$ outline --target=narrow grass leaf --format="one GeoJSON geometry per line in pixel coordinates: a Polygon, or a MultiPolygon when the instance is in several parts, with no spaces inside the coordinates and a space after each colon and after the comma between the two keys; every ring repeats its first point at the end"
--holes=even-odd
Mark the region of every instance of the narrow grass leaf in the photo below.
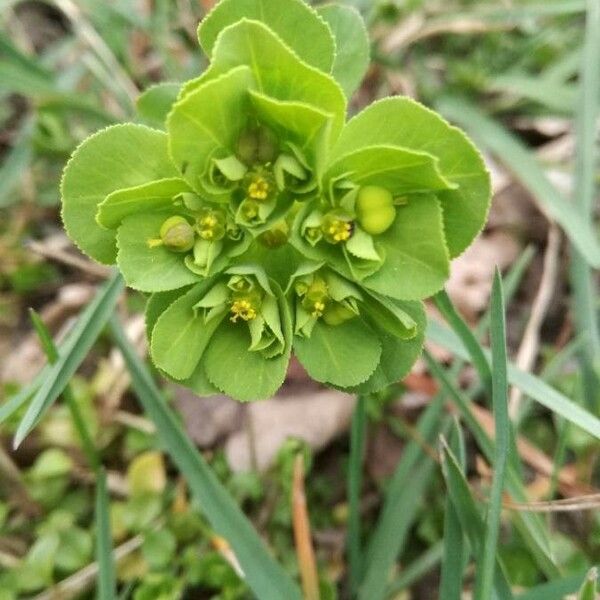
{"type": "Polygon", "coordinates": [[[96,505],[95,509],[96,525],[96,559],[99,567],[98,576],[97,600],[112,600],[117,597],[116,590],[116,573],[112,547],[111,530],[109,511],[109,497],[107,488],[106,473],[104,469],[100,469],[97,474],[96,489],[96,505]]]}
{"type": "Polygon", "coordinates": [[[440,311],[445,319],[462,341],[465,346],[468,350],[473,364],[477,371],[483,385],[490,398],[492,395],[492,374],[488,360],[485,355],[481,346],[472,331],[459,314],[445,290],[443,290],[434,295],[434,301],[437,307],[440,311]]]}
{"type": "Polygon", "coordinates": [[[46,377],[35,394],[26,412],[17,429],[14,440],[14,446],[18,447],[39,420],[62,392],[92,347],[114,310],[117,301],[123,289],[123,280],[119,274],[115,273],[101,288],[94,299],[83,312],[74,327],[70,336],[61,349],[59,358],[49,370],[46,377]]]}
{"type": "MultiPolygon", "coordinates": [[[[550,578],[559,576],[559,571],[555,564],[550,547],[549,536],[545,523],[538,514],[516,511],[511,514],[513,522],[532,554],[541,570],[550,578]]],[[[470,400],[456,388],[446,373],[431,356],[426,350],[424,356],[431,374],[441,383],[443,390],[447,393],[450,400],[457,408],[466,425],[473,435],[479,447],[490,464],[494,461],[494,443],[477,420],[470,406],[470,400]]],[[[520,473],[515,467],[513,461],[508,466],[507,483],[510,494],[516,500],[520,502],[526,502],[528,498],[520,473]]]]}
{"type": "Polygon", "coordinates": [[[587,574],[584,582],[579,591],[578,600],[597,600],[597,593],[598,571],[597,567],[593,567],[587,574]]]}
{"type": "MultiPolygon", "coordinates": [[[[445,503],[443,545],[443,558],[441,564],[440,597],[446,600],[461,600],[463,587],[463,571],[468,554],[468,550],[464,534],[461,527],[460,521],[453,504],[452,499],[448,496],[445,503]]],[[[459,423],[455,420],[450,437],[450,445],[459,462],[461,468],[464,472],[466,459],[464,441],[459,423]]]]}
{"type": "Polygon", "coordinates": [[[563,600],[567,594],[575,593],[579,589],[584,573],[581,574],[557,579],[534,587],[525,592],[517,597],[516,600],[563,600]]]}
{"type": "Polygon", "coordinates": [[[562,227],[572,243],[581,253],[589,264],[595,267],[600,267],[600,245],[596,235],[585,215],[564,197],[548,179],[538,162],[525,145],[513,135],[466,100],[449,97],[445,97],[438,103],[437,108],[450,119],[467,129],[483,148],[490,150],[506,165],[537,200],[541,208],[562,227]]]}
{"type": "Polygon", "coordinates": [[[499,534],[502,505],[502,496],[504,488],[511,434],[510,430],[511,426],[508,413],[507,353],[505,335],[505,314],[503,293],[500,272],[496,269],[493,283],[491,303],[492,384],[493,409],[495,424],[495,456],[493,465],[494,471],[486,521],[485,540],[483,546],[483,552],[479,561],[476,575],[475,600],[486,600],[491,597],[496,563],[496,551],[499,534]]]}
{"type": "MultiPolygon", "coordinates": [[[[593,436],[600,439],[600,420],[591,413],[578,405],[534,375],[523,371],[508,363],[508,380],[511,384],[516,386],[540,404],[568,420],[593,436]]],[[[430,341],[438,344],[464,360],[469,360],[470,356],[462,341],[451,331],[433,319],[429,319],[426,338],[430,341]]],[[[485,350],[487,356],[489,351],[485,350]]]]}
{"type": "MultiPolygon", "coordinates": [[[[484,548],[485,542],[485,525],[457,459],[444,441],[442,439],[442,469],[448,490],[463,529],[476,556],[480,555],[484,548]]],[[[489,593],[486,597],[475,595],[479,600],[489,600],[495,598],[499,600],[511,600],[513,596],[508,582],[498,559],[495,554],[494,547],[494,564],[492,585],[489,593]]]]}
{"type": "Polygon", "coordinates": [[[301,600],[301,595],[297,586],[273,558],[252,526],[182,429],[174,413],[168,408],[164,398],[128,340],[119,322],[114,317],[110,324],[112,335],[123,355],[132,379],[132,387],[147,415],[155,424],[161,440],[174,463],[186,480],[207,518],[218,534],[225,538],[231,546],[243,570],[245,579],[257,597],[263,600],[301,600]]]}
{"type": "Polygon", "coordinates": [[[352,421],[350,441],[350,452],[347,483],[348,491],[349,515],[348,520],[347,549],[350,572],[349,574],[351,593],[356,594],[362,572],[362,560],[360,498],[362,483],[362,470],[366,428],[366,398],[360,394],[357,399],[352,421]]]}
{"type": "MultiPolygon", "coordinates": [[[[384,596],[392,566],[401,552],[411,526],[418,512],[421,497],[430,481],[434,471],[435,462],[424,450],[420,444],[413,440],[406,447],[395,471],[386,494],[384,504],[373,535],[370,539],[366,556],[366,565],[365,574],[358,593],[359,600],[381,600],[384,596]]],[[[431,444],[443,429],[445,421],[441,419],[443,404],[441,397],[436,397],[429,405],[420,419],[417,428],[420,438],[431,444]]]]}
{"type": "MultiPolygon", "coordinates": [[[[77,431],[81,441],[83,451],[90,466],[97,472],[100,467],[100,460],[93,442],[92,437],[88,429],[70,385],[68,383],[63,392],[64,397],[70,411],[74,426],[77,431]]],[[[59,354],[49,331],[36,311],[30,308],[30,319],[39,338],[43,350],[49,363],[54,365],[59,358],[59,354]]]]}
{"type": "MultiPolygon", "coordinates": [[[[443,560],[444,546],[443,542],[439,541],[432,545],[420,556],[405,567],[400,574],[390,585],[387,590],[387,597],[391,600],[397,598],[399,593],[406,589],[426,575],[438,565],[443,560]]],[[[451,597],[442,594],[439,596],[445,600],[451,600],[451,597]]]]}

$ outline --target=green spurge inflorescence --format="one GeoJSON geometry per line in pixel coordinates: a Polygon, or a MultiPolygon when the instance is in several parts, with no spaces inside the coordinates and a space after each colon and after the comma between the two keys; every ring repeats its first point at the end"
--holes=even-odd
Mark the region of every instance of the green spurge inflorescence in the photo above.
{"type": "Polygon", "coordinates": [[[341,388],[367,392],[378,390],[403,377],[416,359],[422,346],[425,318],[421,301],[441,289],[449,274],[449,262],[469,245],[485,223],[490,197],[489,179],[480,155],[464,134],[415,101],[400,96],[377,101],[345,123],[347,102],[368,66],[368,40],[359,14],[344,6],[328,5],[315,11],[301,0],[221,0],[199,25],[199,42],[211,61],[201,76],[178,86],[168,84],[148,89],[139,105],[141,121],[155,96],[173,95],[162,130],[133,122],[106,128],[84,141],[66,166],[62,183],[63,217],[68,234],[85,253],[104,264],[117,263],[128,285],[149,295],[146,317],[152,359],[161,372],[202,394],[224,392],[243,401],[271,396],[282,385],[292,351],[315,380],[341,388]]]}

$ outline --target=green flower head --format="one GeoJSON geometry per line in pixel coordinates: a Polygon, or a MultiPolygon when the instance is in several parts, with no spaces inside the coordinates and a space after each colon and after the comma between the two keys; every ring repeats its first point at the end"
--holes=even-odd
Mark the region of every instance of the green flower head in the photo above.
{"type": "Polygon", "coordinates": [[[369,42],[357,12],[336,4],[314,9],[301,0],[253,1],[221,0],[199,25],[198,36],[210,64],[201,75],[180,85],[162,84],[143,93],[138,103],[141,119],[149,117],[154,127],[131,123],[106,128],[84,141],[66,166],[61,187],[65,228],[76,244],[96,261],[117,265],[129,286],[149,294],[147,321],[153,362],[169,377],[203,394],[224,392],[243,400],[272,396],[282,384],[292,350],[315,380],[346,389],[378,390],[405,375],[420,351],[425,323],[421,300],[440,290],[449,275],[449,262],[469,245],[485,223],[490,195],[489,178],[480,155],[463,133],[414,100],[398,97],[379,100],[346,122],[347,99],[358,86],[367,67],[369,42]],[[352,31],[352,44],[341,37],[352,31]]]}

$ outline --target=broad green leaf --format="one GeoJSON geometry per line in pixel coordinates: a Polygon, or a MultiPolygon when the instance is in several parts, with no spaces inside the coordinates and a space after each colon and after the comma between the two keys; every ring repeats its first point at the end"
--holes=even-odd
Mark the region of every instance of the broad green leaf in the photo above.
{"type": "Polygon", "coordinates": [[[186,289],[176,289],[171,291],[152,293],[148,299],[145,309],[144,318],[145,316],[145,327],[147,339],[151,343],[152,332],[157,320],[161,315],[170,305],[187,291],[186,289]]]}
{"type": "Polygon", "coordinates": [[[364,285],[377,292],[401,300],[414,300],[427,297],[441,289],[449,275],[449,258],[443,231],[442,212],[436,197],[424,194],[422,197],[412,197],[406,205],[397,207],[397,215],[393,225],[385,232],[377,238],[377,246],[385,250],[385,258],[382,267],[376,272],[363,280],[364,285]]]}
{"type": "Polygon", "coordinates": [[[346,175],[349,180],[361,186],[372,185],[380,186],[385,188],[395,195],[451,189],[458,187],[445,179],[440,172],[438,159],[429,153],[392,146],[384,145],[378,145],[364,148],[345,155],[336,161],[329,167],[325,176],[326,180],[346,175]]]}
{"type": "Polygon", "coordinates": [[[225,28],[245,18],[262,22],[279,36],[302,60],[324,72],[330,72],[333,65],[336,48],[332,33],[325,21],[310,7],[302,0],[243,0],[221,0],[215,7],[201,22],[198,28],[198,37],[202,48],[210,58],[212,54],[219,35],[225,28]]]}
{"type": "Polygon", "coordinates": [[[281,40],[278,36],[262,23],[244,18],[239,22],[224,29],[216,43],[211,64],[204,74],[184,87],[184,96],[196,87],[241,65],[250,67],[256,83],[257,90],[278,100],[290,100],[309,104],[333,116],[332,137],[337,137],[344,123],[346,107],[346,99],[340,87],[329,75],[301,61],[281,40]]]}
{"type": "Polygon", "coordinates": [[[178,173],[168,157],[166,134],[141,125],[131,124],[121,124],[104,129],[89,137],[76,149],[64,170],[61,186],[61,193],[63,202],[62,215],[66,231],[77,246],[94,259],[106,264],[114,264],[116,257],[115,232],[101,228],[95,221],[98,204],[114,191],[139,185],[163,178],[177,177],[178,173]]]}
{"type": "Polygon", "coordinates": [[[259,121],[268,126],[277,134],[280,140],[292,142],[305,153],[311,165],[315,165],[318,173],[325,158],[326,149],[326,142],[329,138],[332,115],[322,111],[311,105],[302,102],[276,100],[258,92],[250,90],[250,100],[259,121]]]}
{"type": "Polygon", "coordinates": [[[596,234],[579,208],[573,206],[557,189],[550,181],[536,159],[525,145],[499,124],[495,122],[465,100],[448,97],[441,100],[439,104],[440,110],[449,117],[470,130],[478,142],[499,157],[509,168],[537,200],[542,208],[562,227],[569,238],[591,266],[600,267],[600,245],[596,234]]]}
{"type": "Polygon", "coordinates": [[[213,281],[209,280],[194,287],[170,305],[158,318],[152,332],[151,354],[154,364],[175,379],[180,380],[190,377],[194,371],[214,332],[220,321],[216,318],[206,324],[201,312],[194,311],[194,307],[210,288],[213,281]]]}
{"type": "Polygon", "coordinates": [[[176,101],[182,84],[169,82],[163,82],[151,86],[139,95],[136,101],[136,106],[138,113],[143,120],[147,121],[150,125],[164,129],[166,119],[173,105],[176,101]]]}
{"type": "Polygon", "coordinates": [[[372,327],[377,331],[382,347],[381,359],[377,367],[368,380],[363,383],[353,390],[359,393],[370,393],[382,390],[391,384],[400,381],[411,369],[422,350],[424,339],[426,323],[426,318],[423,306],[420,302],[411,302],[393,301],[398,307],[412,317],[416,324],[416,335],[409,340],[402,340],[380,327],[376,327],[377,323],[375,319],[370,320],[372,327]]]}
{"type": "Polygon", "coordinates": [[[97,531],[96,534],[96,558],[99,570],[98,575],[98,579],[97,600],[114,600],[117,591],[115,567],[112,550],[111,527],[109,513],[109,496],[107,488],[106,473],[102,468],[97,475],[96,490],[95,519],[97,531]]]}
{"type": "Polygon", "coordinates": [[[297,357],[312,378],[318,381],[341,387],[348,387],[355,386],[367,380],[375,370],[380,360],[382,348],[378,337],[369,326],[364,323],[360,318],[354,318],[339,325],[331,326],[326,324],[320,320],[316,323],[309,338],[296,336],[294,340],[294,351],[297,357]]]}
{"type": "Polygon", "coordinates": [[[125,218],[136,213],[143,213],[174,208],[174,197],[182,193],[190,191],[189,187],[181,178],[171,178],[151,182],[134,187],[118,190],[108,195],[104,201],[99,204],[96,219],[101,226],[110,229],[116,229],[125,218]]]}
{"type": "Polygon", "coordinates": [[[186,180],[194,189],[202,191],[201,178],[205,173],[210,159],[217,152],[221,152],[223,156],[234,153],[236,141],[248,118],[249,100],[247,92],[253,85],[250,69],[241,65],[218,78],[210,80],[185,96],[175,104],[167,120],[167,128],[169,136],[169,148],[172,158],[186,180]]]}
{"type": "MultiPolygon", "coordinates": [[[[123,355],[132,378],[132,386],[148,417],[154,422],[160,439],[174,464],[180,471],[190,488],[195,500],[211,525],[219,535],[225,538],[230,545],[245,575],[245,581],[257,598],[268,600],[272,599],[301,600],[301,594],[293,581],[274,559],[261,538],[183,430],[178,419],[153,381],[147,369],[137,355],[119,323],[114,318],[111,324],[111,331],[123,355]]],[[[231,362],[227,364],[231,375],[231,362]]]]}
{"type": "Polygon", "coordinates": [[[35,394],[26,412],[17,429],[14,440],[14,446],[18,447],[26,436],[50,407],[67,385],[81,363],[86,357],[114,310],[118,299],[123,289],[123,281],[120,275],[114,274],[99,291],[92,302],[88,305],[79,318],[67,340],[60,349],[59,359],[49,368],[44,379],[35,394]]]}
{"type": "Polygon", "coordinates": [[[208,378],[203,361],[200,361],[197,365],[194,371],[188,379],[177,382],[190,389],[200,396],[209,396],[221,393],[219,389],[212,384],[208,378]]]}
{"type": "Polygon", "coordinates": [[[118,265],[128,286],[143,292],[160,292],[176,289],[198,282],[201,278],[185,266],[183,254],[170,251],[163,246],[149,247],[148,240],[158,238],[161,225],[173,212],[169,213],[152,213],[132,215],[124,219],[117,232],[118,253],[117,258],[118,265]]]}
{"type": "Polygon", "coordinates": [[[342,4],[329,4],[319,7],[317,11],[329,25],[335,39],[336,50],[332,73],[334,77],[342,87],[347,97],[350,97],[359,86],[368,68],[370,60],[370,45],[367,30],[359,12],[353,8],[342,4]]]}
{"type": "Polygon", "coordinates": [[[226,318],[216,331],[203,357],[205,371],[209,381],[220,390],[238,400],[245,401],[264,399],[273,396],[283,383],[286,374],[291,352],[292,327],[289,309],[279,288],[276,287],[285,343],[284,353],[269,359],[264,358],[260,351],[248,351],[251,341],[247,324],[243,322],[232,323],[226,318]]]}
{"type": "Polygon", "coordinates": [[[426,152],[438,158],[440,171],[447,180],[458,185],[458,189],[439,192],[438,197],[442,206],[446,237],[451,258],[459,255],[472,241],[482,228],[487,216],[490,200],[490,186],[489,175],[481,157],[473,145],[460,130],[451,126],[437,114],[411,99],[403,97],[394,97],[375,102],[348,122],[332,151],[332,162],[350,153],[365,147],[380,145],[390,145],[426,152]]]}

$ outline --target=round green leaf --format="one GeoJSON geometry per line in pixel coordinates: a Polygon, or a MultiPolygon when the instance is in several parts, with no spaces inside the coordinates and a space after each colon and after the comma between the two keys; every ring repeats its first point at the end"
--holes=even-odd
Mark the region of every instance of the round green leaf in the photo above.
{"type": "Polygon", "coordinates": [[[294,351],[297,357],[312,378],[318,381],[342,387],[348,387],[357,385],[368,379],[375,370],[380,360],[382,348],[379,338],[368,325],[359,318],[355,318],[335,326],[330,326],[319,320],[315,325],[309,338],[294,336],[294,351]]]}
{"type": "MultiPolygon", "coordinates": [[[[338,83],[329,75],[301,61],[295,53],[289,49],[275,33],[262,23],[244,18],[235,24],[224,29],[219,36],[214,48],[211,65],[198,79],[188,82],[181,91],[184,96],[204,83],[224,74],[241,65],[250,67],[255,81],[257,90],[278,100],[302,102],[311,105],[333,116],[332,139],[337,138],[345,120],[346,98],[338,83]]],[[[209,116],[215,110],[216,106],[211,106],[209,116]]]]}
{"type": "Polygon", "coordinates": [[[332,74],[342,87],[347,97],[351,96],[360,84],[368,68],[370,60],[370,45],[367,31],[362,18],[357,10],[352,7],[339,4],[328,4],[318,8],[317,11],[327,22],[334,36],[336,45],[336,53],[332,70],[332,74]]]}
{"type": "Polygon", "coordinates": [[[370,320],[371,324],[378,334],[382,345],[381,359],[377,367],[368,380],[352,390],[357,393],[369,393],[379,391],[391,384],[401,380],[410,370],[422,351],[426,324],[426,316],[422,302],[403,302],[395,300],[393,302],[413,318],[417,325],[417,333],[412,339],[402,340],[380,327],[374,319],[370,320]]]}
{"type": "Polygon", "coordinates": [[[240,322],[233,324],[226,318],[215,333],[203,357],[206,374],[210,382],[224,393],[240,401],[249,401],[269,398],[274,395],[284,382],[291,353],[292,327],[290,312],[279,287],[272,281],[274,290],[278,296],[285,346],[283,354],[266,360],[259,351],[248,351],[251,341],[247,324],[240,322]]]}
{"type": "Polygon", "coordinates": [[[448,190],[437,193],[443,207],[444,228],[451,258],[459,255],[472,241],[482,228],[487,216],[490,200],[490,179],[483,160],[472,142],[458,129],[452,126],[436,113],[409,98],[393,97],[375,102],[348,122],[332,151],[332,163],[347,154],[365,147],[383,144],[424,151],[438,158],[440,170],[446,179],[459,186],[456,190],[448,190]]]}
{"type": "Polygon", "coordinates": [[[397,216],[392,226],[377,238],[378,247],[385,248],[385,259],[380,269],[363,280],[364,285],[381,294],[402,300],[418,300],[432,295],[442,288],[449,275],[449,259],[444,234],[441,209],[436,197],[430,194],[419,196],[413,196],[406,205],[397,207],[397,216]]]}
{"type": "Polygon", "coordinates": [[[202,314],[197,312],[193,308],[209,290],[213,282],[208,280],[192,288],[177,300],[170,304],[157,320],[152,332],[151,351],[152,359],[156,366],[175,379],[180,380],[188,378],[192,375],[219,323],[219,319],[214,319],[206,325],[202,314]]]}
{"type": "Polygon", "coordinates": [[[116,255],[115,232],[103,229],[96,222],[97,207],[109,194],[117,190],[140,185],[158,179],[173,177],[179,175],[167,155],[167,135],[142,125],[123,124],[109,127],[87,138],[75,151],[65,168],[61,184],[62,216],[67,233],[79,248],[91,257],[105,264],[114,264],[116,255]]]}
{"type": "Polygon", "coordinates": [[[222,30],[244,18],[253,19],[262,22],[272,30],[305,62],[325,72],[330,72],[336,51],[332,33],[327,24],[317,13],[302,0],[231,0],[221,0],[207,16],[203,19],[198,28],[198,38],[203,49],[210,58],[218,36],[222,30]]]}
{"type": "Polygon", "coordinates": [[[130,188],[118,190],[108,195],[104,201],[99,204],[96,218],[98,223],[103,227],[111,229],[116,229],[123,219],[133,214],[172,209],[174,205],[173,198],[179,194],[190,191],[189,187],[180,177],[155,181],[130,188]]]}
{"type": "Polygon", "coordinates": [[[151,341],[152,333],[155,324],[160,316],[171,304],[185,293],[188,289],[177,289],[169,291],[153,293],[149,297],[145,309],[145,325],[146,335],[149,342],[151,341]]]}
{"type": "Polygon", "coordinates": [[[164,128],[166,118],[177,98],[182,84],[169,82],[162,82],[151,86],[142,92],[136,100],[136,107],[140,116],[143,120],[156,127],[164,128]]]}
{"type": "Polygon", "coordinates": [[[220,77],[206,82],[175,104],[167,120],[167,128],[169,136],[169,148],[172,158],[184,177],[194,189],[202,191],[201,180],[207,169],[211,158],[220,150],[221,156],[234,153],[237,139],[248,118],[249,101],[247,91],[253,84],[250,69],[244,66],[239,66],[220,77]]]}
{"type": "Polygon", "coordinates": [[[149,248],[148,240],[158,238],[161,225],[172,213],[148,213],[130,216],[124,219],[117,232],[118,253],[117,262],[127,284],[134,289],[145,292],[158,292],[176,289],[198,282],[201,278],[185,266],[183,254],[170,251],[163,246],[149,248]]]}

